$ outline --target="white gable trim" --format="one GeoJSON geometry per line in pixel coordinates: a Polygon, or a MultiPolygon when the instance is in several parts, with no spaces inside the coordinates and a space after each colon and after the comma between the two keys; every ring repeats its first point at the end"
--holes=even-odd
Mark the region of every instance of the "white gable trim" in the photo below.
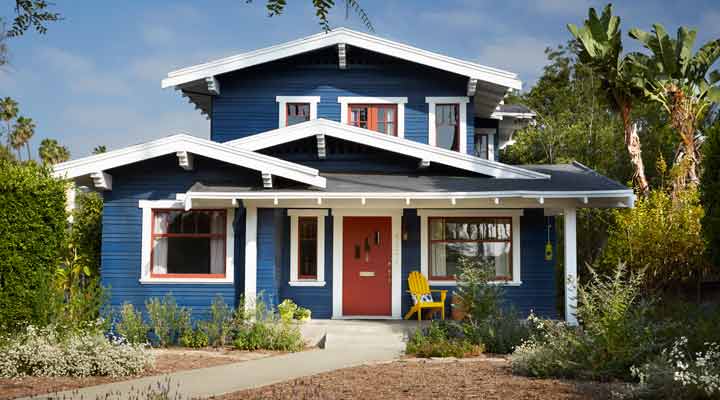
{"type": "Polygon", "coordinates": [[[178,134],[149,142],[58,164],[54,168],[54,176],[69,179],[91,174],[165,155],[185,152],[199,155],[258,171],[262,173],[274,175],[322,188],[326,186],[325,178],[320,176],[318,170],[272,157],[185,134],[178,134]]]}
{"type": "Polygon", "coordinates": [[[226,142],[225,145],[252,151],[258,150],[320,134],[337,138],[413,157],[433,163],[437,163],[498,178],[529,179],[550,179],[548,175],[493,161],[486,160],[459,152],[443,149],[425,144],[388,135],[379,134],[376,132],[320,118],[315,120],[261,133],[244,138],[226,142]]]}
{"type": "Polygon", "coordinates": [[[435,68],[504,87],[520,90],[523,86],[516,74],[447,56],[375,36],[345,28],[337,28],[327,33],[324,32],[277,45],[193,66],[170,72],[160,85],[164,88],[180,85],[205,78],[304,53],[322,48],[343,44],[358,47],[397,58],[435,68]]]}
{"type": "Polygon", "coordinates": [[[397,104],[397,138],[404,138],[405,118],[405,105],[408,101],[408,97],[371,97],[349,96],[338,97],[338,101],[341,105],[341,124],[348,124],[348,108],[349,104],[397,104]]]}
{"type": "Polygon", "coordinates": [[[469,103],[469,97],[426,97],[426,102],[428,105],[428,144],[432,146],[437,146],[437,137],[435,112],[437,104],[458,104],[459,112],[459,152],[464,154],[467,153],[467,103],[469,103]]]}
{"type": "Polygon", "coordinates": [[[276,101],[279,107],[278,128],[286,127],[287,123],[287,103],[309,103],[310,107],[310,120],[317,119],[317,105],[320,101],[320,96],[276,96],[276,101]]]}

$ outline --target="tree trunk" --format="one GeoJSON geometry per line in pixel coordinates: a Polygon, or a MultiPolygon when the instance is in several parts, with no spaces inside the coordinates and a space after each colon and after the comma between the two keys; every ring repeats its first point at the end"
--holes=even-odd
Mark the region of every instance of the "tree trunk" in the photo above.
{"type": "Polygon", "coordinates": [[[633,180],[639,193],[645,197],[649,191],[649,186],[644,171],[644,164],[641,155],[641,146],[640,139],[637,133],[637,124],[631,120],[631,106],[628,102],[621,104],[621,114],[623,123],[625,144],[629,154],[631,163],[634,169],[633,176],[633,180]]]}

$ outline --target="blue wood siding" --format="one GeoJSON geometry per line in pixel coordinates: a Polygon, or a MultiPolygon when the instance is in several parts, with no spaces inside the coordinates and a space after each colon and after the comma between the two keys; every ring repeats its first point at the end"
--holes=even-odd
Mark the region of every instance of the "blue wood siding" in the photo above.
{"type": "Polygon", "coordinates": [[[285,217],[282,223],[283,227],[282,266],[280,276],[280,283],[279,287],[280,295],[280,301],[287,299],[292,299],[295,303],[312,311],[312,318],[327,319],[332,317],[332,303],[333,261],[333,225],[332,216],[327,216],[322,218],[325,225],[325,249],[324,247],[325,279],[326,285],[322,287],[294,287],[289,285],[290,277],[290,219],[285,212],[285,217]]]}
{"type": "MultiPolygon", "coordinates": [[[[176,193],[184,192],[197,181],[243,185],[260,179],[258,173],[205,158],[195,156],[195,171],[184,171],[178,165],[177,156],[171,155],[107,171],[113,176],[113,190],[104,193],[104,202],[102,238],[101,280],[103,285],[109,287],[110,293],[109,303],[113,308],[129,302],[142,309],[146,300],[172,293],[179,305],[191,307],[195,317],[201,318],[207,314],[211,302],[216,295],[221,295],[227,304],[234,306],[237,294],[235,284],[140,284],[141,262],[142,211],[138,206],[138,200],[175,199],[176,193]]],[[[244,281],[243,265],[244,259],[244,215],[241,210],[236,214],[235,225],[236,236],[235,251],[235,267],[235,280],[241,288],[244,281]]]]}
{"type": "MultiPolygon", "coordinates": [[[[405,106],[405,138],[423,143],[428,143],[428,105],[425,101],[426,96],[466,96],[468,78],[407,62],[390,65],[352,65],[346,70],[339,70],[336,65],[303,65],[285,60],[246,69],[240,72],[223,75],[218,78],[222,88],[221,95],[214,97],[211,118],[211,139],[220,142],[231,140],[278,128],[278,104],[275,96],[321,96],[318,106],[318,117],[340,122],[340,105],[336,99],[341,96],[407,97],[409,102],[405,106]]],[[[474,111],[471,101],[467,108],[468,152],[473,149],[474,111]]]]}
{"type": "MultiPolygon", "coordinates": [[[[512,306],[523,316],[527,316],[531,311],[540,316],[551,318],[557,318],[555,268],[556,260],[545,261],[544,250],[547,237],[547,226],[548,222],[541,209],[524,209],[524,215],[520,217],[521,231],[521,286],[505,286],[505,297],[508,306],[512,306]]],[[[415,212],[406,209],[403,219],[407,230],[408,240],[404,241],[402,250],[403,254],[403,316],[413,304],[407,292],[407,275],[414,270],[419,270],[420,262],[420,219],[415,212]]],[[[455,290],[454,286],[433,285],[432,289],[447,289],[451,294],[455,290]]],[[[447,301],[446,313],[450,313],[450,304],[452,300],[450,296],[447,301]]],[[[553,247],[555,244],[555,233],[553,229],[550,236],[553,247]]],[[[550,223],[553,224],[552,217],[550,223]]]]}

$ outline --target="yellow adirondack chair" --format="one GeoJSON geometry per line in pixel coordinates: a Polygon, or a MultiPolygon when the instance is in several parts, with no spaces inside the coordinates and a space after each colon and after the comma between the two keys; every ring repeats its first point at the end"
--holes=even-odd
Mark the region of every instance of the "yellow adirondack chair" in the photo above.
{"type": "Polygon", "coordinates": [[[417,312],[418,321],[422,320],[422,309],[440,309],[441,313],[441,318],[445,320],[445,302],[447,294],[447,290],[431,290],[428,282],[424,275],[417,271],[413,271],[408,275],[409,293],[413,295],[416,302],[406,315],[405,314],[404,319],[409,319],[413,314],[417,312]],[[440,302],[433,298],[434,302],[422,301],[423,295],[427,295],[435,292],[440,293],[440,302]]]}

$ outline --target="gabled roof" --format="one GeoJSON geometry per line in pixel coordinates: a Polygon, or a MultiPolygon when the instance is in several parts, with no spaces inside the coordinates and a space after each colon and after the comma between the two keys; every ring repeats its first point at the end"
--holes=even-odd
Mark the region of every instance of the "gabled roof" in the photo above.
{"type": "Polygon", "coordinates": [[[327,47],[342,44],[354,46],[408,61],[439,69],[507,88],[521,89],[522,84],[516,74],[421,49],[397,42],[345,28],[336,28],[329,32],[317,34],[277,45],[264,48],[173,71],[162,82],[161,86],[165,88],[184,84],[229,72],[234,71],[327,47]]]}
{"type": "Polygon", "coordinates": [[[177,154],[184,168],[191,167],[192,161],[188,162],[188,156],[193,154],[214,159],[261,172],[265,178],[274,175],[321,188],[326,187],[326,178],[319,176],[318,170],[269,156],[215,142],[186,134],[175,135],[132,146],[55,165],[54,170],[54,176],[71,179],[89,175],[95,177],[108,170],[118,167],[169,154],[177,154]]]}
{"type": "Polygon", "coordinates": [[[324,135],[417,158],[423,162],[436,163],[497,178],[528,179],[550,179],[549,175],[493,161],[483,159],[465,154],[428,145],[409,140],[381,134],[365,129],[324,119],[317,119],[310,121],[257,134],[225,143],[227,146],[251,151],[255,151],[313,136],[324,135]]]}

